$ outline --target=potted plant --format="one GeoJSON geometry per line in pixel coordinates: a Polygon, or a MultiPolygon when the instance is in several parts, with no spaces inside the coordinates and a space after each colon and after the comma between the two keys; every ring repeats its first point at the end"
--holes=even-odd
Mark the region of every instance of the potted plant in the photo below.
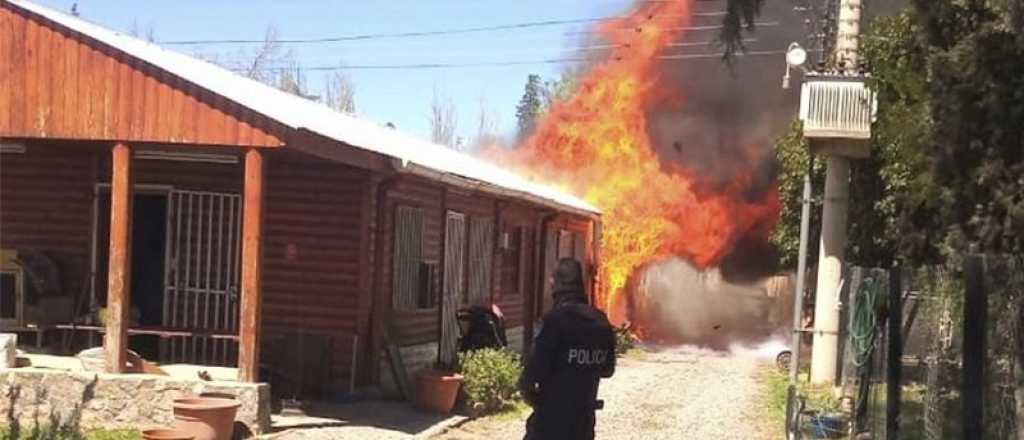
{"type": "Polygon", "coordinates": [[[424,369],[417,374],[415,380],[415,402],[418,407],[426,411],[444,414],[448,414],[453,410],[463,379],[462,375],[441,364],[436,364],[433,368],[424,369]]]}

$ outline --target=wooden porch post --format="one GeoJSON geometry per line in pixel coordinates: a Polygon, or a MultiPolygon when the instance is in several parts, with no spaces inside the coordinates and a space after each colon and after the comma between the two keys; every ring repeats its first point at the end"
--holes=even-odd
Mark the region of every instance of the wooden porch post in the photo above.
{"type": "Polygon", "coordinates": [[[249,149],[245,155],[244,198],[243,212],[241,289],[238,379],[243,382],[258,382],[261,324],[262,280],[263,210],[264,198],[264,167],[262,155],[257,149],[249,149]]]}
{"type": "Polygon", "coordinates": [[[124,372],[127,359],[127,326],[130,307],[131,267],[131,245],[133,188],[131,149],[126,143],[116,143],[112,149],[112,183],[111,187],[110,242],[108,278],[108,294],[105,321],[106,330],[104,343],[107,371],[113,373],[124,372]]]}

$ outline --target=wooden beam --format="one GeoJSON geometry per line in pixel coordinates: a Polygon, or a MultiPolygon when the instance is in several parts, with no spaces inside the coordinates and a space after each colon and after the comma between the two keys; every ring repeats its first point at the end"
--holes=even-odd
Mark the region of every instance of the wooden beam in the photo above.
{"type": "Polygon", "coordinates": [[[124,371],[127,358],[127,328],[130,306],[131,266],[131,240],[133,193],[132,152],[130,147],[123,143],[116,143],[112,150],[112,185],[111,189],[110,240],[107,305],[105,317],[106,335],[104,341],[107,372],[120,373],[124,371]]]}
{"type": "Polygon", "coordinates": [[[244,194],[242,235],[242,257],[241,290],[238,379],[243,382],[256,382],[259,378],[258,372],[261,325],[262,279],[263,218],[264,204],[264,167],[262,153],[256,149],[249,149],[245,155],[244,194]]]}

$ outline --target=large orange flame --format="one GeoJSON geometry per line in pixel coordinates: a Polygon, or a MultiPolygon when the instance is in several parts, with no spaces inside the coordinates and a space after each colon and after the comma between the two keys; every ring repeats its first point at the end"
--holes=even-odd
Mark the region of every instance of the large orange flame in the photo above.
{"type": "Polygon", "coordinates": [[[661,163],[648,136],[647,113],[654,105],[679,104],[682,98],[659,80],[658,58],[667,44],[677,39],[688,21],[692,0],[646,1],[625,17],[604,23],[599,30],[616,49],[581,79],[577,92],[565,102],[556,102],[538,123],[535,133],[504,158],[531,175],[576,193],[602,210],[601,275],[605,292],[599,295],[602,307],[618,322],[623,321],[621,295],[632,272],[645,264],[670,255],[682,256],[702,268],[718,263],[741,238],[754,234],[765,236],[779,213],[776,189],[757,196],[760,200],[747,200],[754,163],[762,158],[751,157],[749,172],[725,186],[701,183],[697,170],[687,170],[678,165],[661,163]]]}

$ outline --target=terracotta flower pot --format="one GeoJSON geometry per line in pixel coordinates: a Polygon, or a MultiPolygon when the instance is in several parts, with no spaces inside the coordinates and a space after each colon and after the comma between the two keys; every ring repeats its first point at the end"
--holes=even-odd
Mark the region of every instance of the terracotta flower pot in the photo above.
{"type": "Polygon", "coordinates": [[[416,396],[415,400],[418,407],[426,411],[444,414],[450,413],[454,407],[457,395],[463,380],[462,375],[433,370],[426,370],[419,373],[416,378],[416,396]]]}
{"type": "Polygon", "coordinates": [[[237,400],[211,397],[190,397],[188,398],[175,399],[173,409],[176,429],[192,434],[195,440],[231,440],[236,413],[241,404],[237,400]]]}
{"type": "Polygon", "coordinates": [[[141,431],[142,438],[145,440],[194,440],[194,435],[177,429],[165,428],[154,428],[141,431]]]}

